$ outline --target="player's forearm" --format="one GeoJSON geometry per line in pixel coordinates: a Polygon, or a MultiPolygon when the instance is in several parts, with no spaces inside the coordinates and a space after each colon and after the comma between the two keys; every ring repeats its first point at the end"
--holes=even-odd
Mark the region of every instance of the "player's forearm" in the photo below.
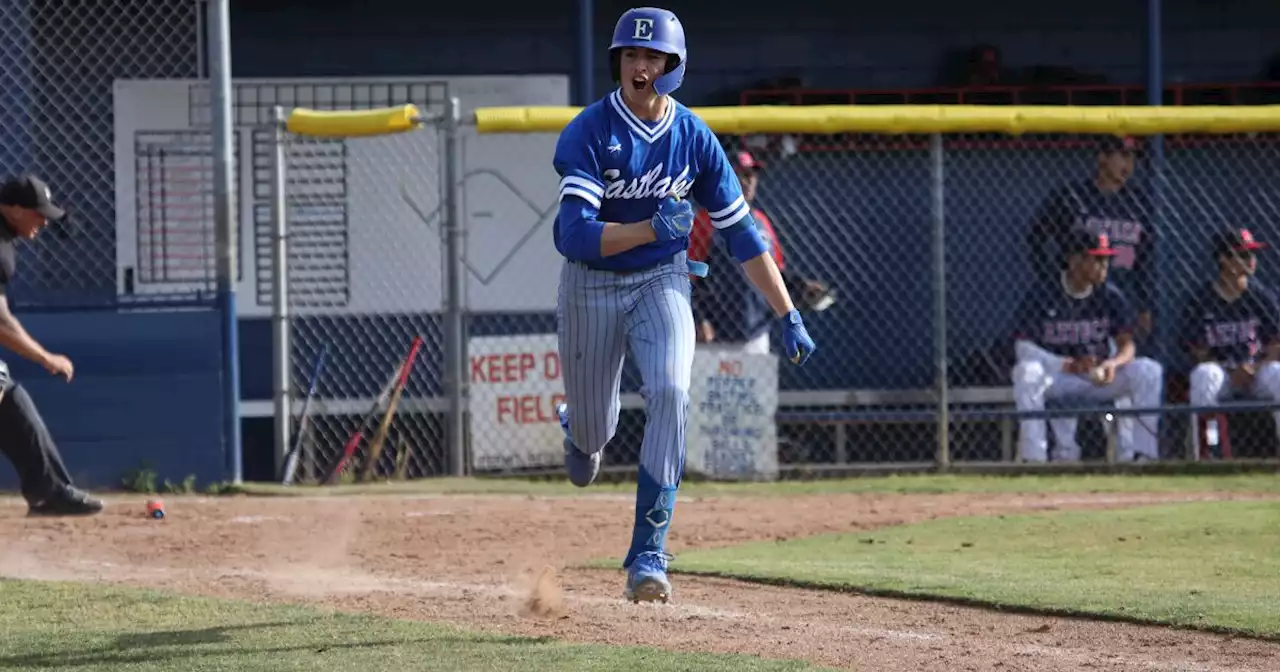
{"type": "Polygon", "coordinates": [[[559,246],[568,258],[577,261],[591,261],[619,254],[655,240],[655,234],[648,221],[633,223],[607,223],[585,218],[575,220],[562,220],[563,224],[560,235],[559,246]]]}
{"type": "Polygon", "coordinates": [[[656,241],[656,235],[649,221],[630,223],[605,223],[601,231],[599,247],[601,256],[607,257],[623,253],[634,248],[656,241]]]}
{"type": "Polygon", "coordinates": [[[763,295],[777,317],[781,317],[793,310],[794,306],[781,275],[772,256],[767,252],[743,263],[742,267],[750,280],[763,295]]]}
{"type": "Polygon", "coordinates": [[[0,345],[30,361],[43,365],[52,355],[29,335],[19,322],[11,315],[0,314],[0,345]]]}
{"type": "Polygon", "coordinates": [[[1126,341],[1120,344],[1117,349],[1116,355],[1109,360],[1114,366],[1121,366],[1130,362],[1136,357],[1136,347],[1134,343],[1131,339],[1127,339],[1126,341]]]}

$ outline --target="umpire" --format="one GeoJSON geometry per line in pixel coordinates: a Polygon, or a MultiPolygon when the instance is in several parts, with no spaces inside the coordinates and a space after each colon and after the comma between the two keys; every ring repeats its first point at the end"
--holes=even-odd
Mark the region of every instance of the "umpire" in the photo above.
{"type": "MultiPolygon", "coordinates": [[[[33,401],[21,384],[14,381],[6,364],[0,360],[0,449],[15,467],[20,480],[22,493],[29,506],[29,515],[83,515],[99,513],[103,508],[102,502],[75,488],[54,442],[33,401]]],[[[0,187],[0,345],[42,366],[52,374],[64,376],[69,383],[74,373],[72,362],[64,355],[50,353],[28,334],[9,308],[7,290],[16,270],[16,240],[32,240],[52,222],[63,222],[66,212],[54,203],[49,187],[36,176],[25,175],[7,179],[0,187]]]]}

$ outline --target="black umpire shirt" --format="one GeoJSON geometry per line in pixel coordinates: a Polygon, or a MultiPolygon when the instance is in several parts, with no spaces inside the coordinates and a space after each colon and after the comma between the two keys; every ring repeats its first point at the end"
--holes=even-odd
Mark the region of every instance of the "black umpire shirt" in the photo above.
{"type": "Polygon", "coordinates": [[[0,296],[5,293],[16,272],[16,262],[15,235],[10,228],[8,222],[0,214],[0,296]]]}

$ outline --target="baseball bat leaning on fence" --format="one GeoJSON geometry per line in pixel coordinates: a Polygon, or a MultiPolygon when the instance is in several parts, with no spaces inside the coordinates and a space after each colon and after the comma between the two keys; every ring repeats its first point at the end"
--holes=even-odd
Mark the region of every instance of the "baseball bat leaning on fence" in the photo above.
{"type": "Polygon", "coordinates": [[[322,479],[322,483],[331,484],[335,483],[348,462],[354,454],[366,430],[376,420],[378,412],[391,395],[394,388],[403,387],[407,380],[412,363],[423,341],[420,336],[415,336],[408,354],[402,361],[398,369],[380,391],[378,395],[345,445],[339,458],[322,479]]]}
{"type": "Polygon", "coordinates": [[[300,423],[293,444],[285,458],[281,478],[281,485],[292,485],[297,467],[299,453],[303,438],[309,427],[309,408],[317,389],[318,382],[322,374],[325,360],[327,355],[329,345],[326,341],[317,357],[310,380],[308,392],[301,411],[300,423]]]}
{"type": "Polygon", "coordinates": [[[402,367],[400,378],[388,404],[381,423],[369,446],[369,454],[361,474],[361,480],[368,481],[376,472],[377,466],[401,397],[422,340],[416,337],[404,367],[402,367]]]}

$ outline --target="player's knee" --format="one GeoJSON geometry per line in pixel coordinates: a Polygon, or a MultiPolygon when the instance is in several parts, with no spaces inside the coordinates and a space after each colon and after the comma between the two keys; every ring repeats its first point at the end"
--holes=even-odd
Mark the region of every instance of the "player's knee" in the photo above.
{"type": "Polygon", "coordinates": [[[1255,377],[1266,380],[1280,380],[1280,362],[1270,361],[1258,368],[1255,377]]]}
{"type": "Polygon", "coordinates": [[[1131,364],[1142,379],[1149,381],[1158,382],[1162,381],[1164,376],[1164,366],[1155,360],[1147,357],[1139,357],[1132,361],[1131,364]]]}
{"type": "Polygon", "coordinates": [[[676,413],[681,417],[686,416],[690,398],[688,388],[673,381],[665,381],[656,385],[648,387],[645,392],[646,406],[649,413],[676,413]]]}
{"type": "Polygon", "coordinates": [[[1255,377],[1260,387],[1270,393],[1273,398],[1280,398],[1280,362],[1272,362],[1266,363],[1257,370],[1255,377]]]}
{"type": "Polygon", "coordinates": [[[586,420],[581,423],[571,422],[571,431],[573,444],[578,450],[587,454],[592,454],[602,451],[616,433],[616,422],[612,423],[607,421],[591,420],[586,420]]]}
{"type": "Polygon", "coordinates": [[[22,428],[26,428],[41,425],[43,421],[33,400],[22,385],[17,383],[11,383],[0,398],[0,434],[8,436],[20,435],[22,428]]]}
{"type": "Polygon", "coordinates": [[[1215,363],[1206,362],[1199,364],[1193,368],[1189,376],[1189,384],[1192,390],[1197,391],[1203,390],[1208,391],[1220,389],[1225,381],[1225,371],[1215,363]]]}
{"type": "Polygon", "coordinates": [[[1041,362],[1035,361],[1024,361],[1015,365],[1012,372],[1012,382],[1014,386],[1037,386],[1042,384],[1047,375],[1047,371],[1045,367],[1041,362]]]}

